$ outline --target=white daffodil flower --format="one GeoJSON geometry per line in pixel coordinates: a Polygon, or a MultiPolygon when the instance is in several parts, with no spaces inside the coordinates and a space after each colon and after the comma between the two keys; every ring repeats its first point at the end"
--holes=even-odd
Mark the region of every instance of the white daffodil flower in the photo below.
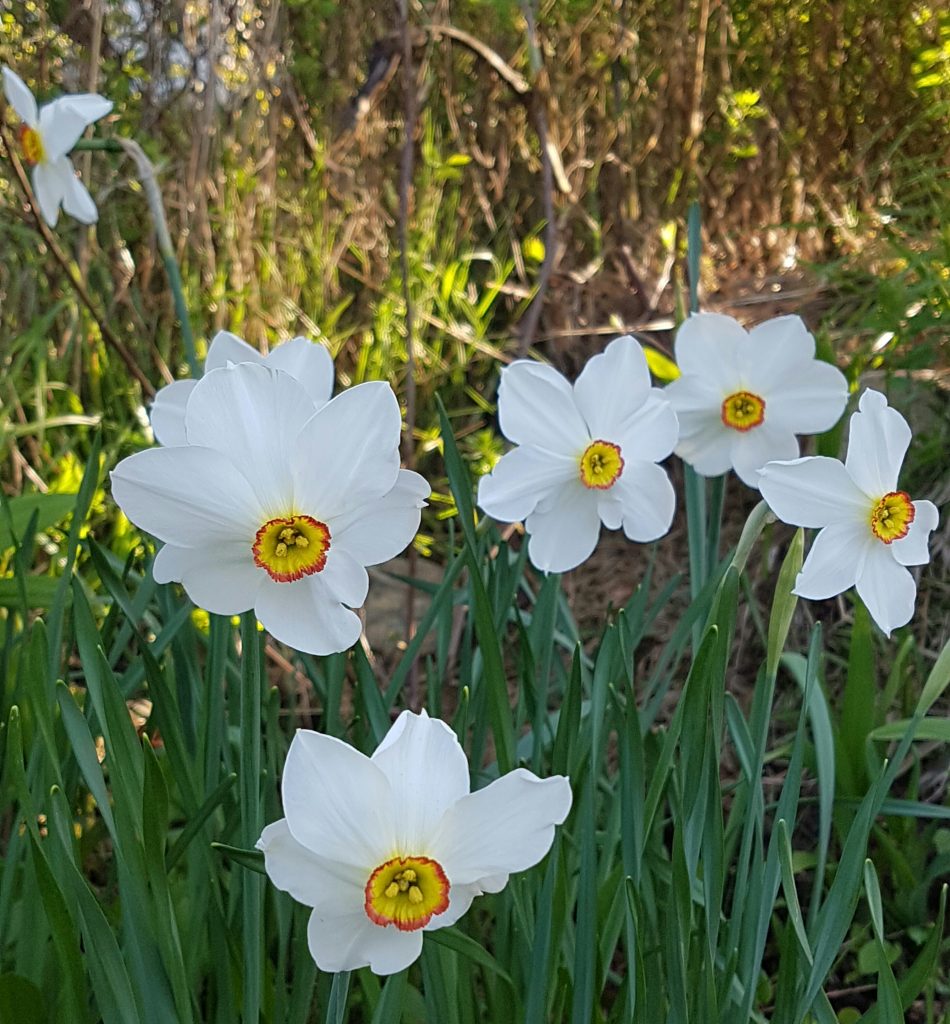
{"type": "Polygon", "coordinates": [[[930,500],[912,501],[908,494],[897,489],[899,472],[912,435],[907,422],[878,391],[866,390],[860,399],[859,411],[852,416],[846,463],[826,457],[803,458],[787,462],[771,462],[762,469],[760,488],[763,496],[778,519],[793,525],[820,529],[796,582],[794,594],[816,600],[830,598],[854,586],[873,619],[887,635],[912,618],[917,586],[907,567],[929,562],[928,540],[938,521],[938,510],[930,500]]]}
{"type": "Polygon", "coordinates": [[[87,127],[109,113],[113,106],[112,102],[96,94],[76,94],[63,96],[39,109],[31,91],[13,71],[3,67],[5,97],[21,120],[20,142],[25,159],[32,169],[32,186],[42,217],[50,227],[56,227],[60,207],[82,223],[91,224],[98,220],[98,211],[87,189],[78,177],[68,155],[87,127]]]}
{"type": "MultiPolygon", "coordinates": [[[[205,360],[204,373],[234,364],[250,362],[287,372],[301,383],[318,408],[330,400],[333,388],[334,370],[332,358],[324,346],[299,336],[279,344],[266,357],[238,336],[226,331],[219,331],[212,340],[205,360]]],[[[157,441],[166,447],[187,444],[185,429],[185,409],[198,380],[184,379],[160,388],[155,397],[149,413],[152,430],[157,441]]]]}
{"type": "Polygon", "coordinates": [[[250,362],[210,371],[194,387],[185,412],[186,445],[148,449],[122,460],[111,475],[113,497],[131,521],[165,543],[152,564],[157,582],[180,582],[197,606],[229,616],[251,609],[275,638],[303,652],[326,654],[348,649],[360,636],[360,619],[351,609],[363,605],[369,585],[365,567],[391,559],[413,540],[430,487],[421,476],[399,469],[400,409],[391,388],[384,382],[364,383],[344,392],[318,409],[303,385],[287,373],[250,362]]]}
{"type": "Polygon", "coordinates": [[[404,711],[370,758],[336,738],[305,730],[297,731],[285,764],[281,791],[286,817],[266,827],[257,845],[264,853],[266,870],[273,884],[313,910],[308,925],[309,950],[319,968],[332,973],[368,966],[377,974],[393,974],[407,967],[422,953],[423,933],[455,924],[478,895],[502,891],[511,873],[528,869],[542,860],[552,845],[556,825],[563,823],[573,802],[569,781],[561,775],[542,780],[526,769],[517,769],[471,794],[467,759],[454,733],[443,721],[404,711]]]}
{"type": "Polygon", "coordinates": [[[847,380],[837,368],[815,358],[815,340],[798,316],[785,316],[767,321],[747,332],[735,319],[724,315],[705,313],[691,315],[680,327],[675,342],[675,357],[682,375],[667,386],[666,391],[680,422],[680,438],[675,452],[702,476],[719,476],[732,468],[749,487],[757,488],[759,472],[768,461],[794,459],[801,453],[796,434],[815,434],[831,429],[843,413],[847,400],[847,380]]]}
{"type": "Polygon", "coordinates": [[[566,572],[585,561],[597,545],[601,523],[611,529],[621,528],[629,539],[641,542],[653,541],[668,532],[675,507],[675,493],[665,471],[657,463],[671,454],[678,438],[677,418],[663,391],[652,387],[644,353],[634,337],[616,338],[604,352],[591,358],[573,386],[555,369],[533,361],[517,361],[502,372],[497,406],[502,433],[518,446],[502,457],[491,473],[479,480],[478,503],[487,514],[505,522],[524,521],[529,537],[528,556],[537,569],[566,572]]]}

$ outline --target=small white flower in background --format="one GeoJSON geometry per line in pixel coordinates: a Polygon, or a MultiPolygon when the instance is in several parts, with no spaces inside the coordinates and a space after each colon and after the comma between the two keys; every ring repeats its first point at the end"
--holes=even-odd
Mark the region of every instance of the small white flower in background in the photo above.
{"type": "Polygon", "coordinates": [[[500,521],[524,521],[529,537],[528,554],[533,565],[545,571],[568,571],[586,560],[597,545],[601,523],[611,529],[622,528],[628,539],[641,542],[656,540],[669,530],[675,506],[675,493],[666,473],[657,463],[672,453],[678,434],[677,419],[662,390],[652,388],[644,353],[634,337],[617,338],[602,353],[591,358],[573,386],[555,369],[533,361],[518,361],[502,371],[497,405],[502,433],[518,446],[503,456],[491,473],[479,481],[478,503],[485,512],[500,521]]]}
{"type": "Polygon", "coordinates": [[[370,758],[332,737],[301,729],[295,734],[284,769],[281,789],[286,817],[266,827],[257,845],[264,852],[266,872],[275,885],[312,909],[308,930],[309,949],[318,967],[331,973],[368,966],[377,974],[394,974],[416,961],[423,947],[423,932],[454,925],[478,895],[502,891],[511,873],[525,870],[540,862],[552,845],[556,825],[563,823],[573,802],[569,781],[560,775],[542,780],[526,769],[518,769],[471,794],[467,759],[454,733],[443,721],[404,711],[370,758]]]}
{"type": "Polygon", "coordinates": [[[787,462],[771,462],[762,470],[760,486],[763,496],[778,519],[793,525],[820,529],[796,582],[794,594],[811,599],[827,599],[854,586],[872,618],[887,635],[911,619],[917,594],[914,578],[906,567],[929,562],[928,540],[938,521],[938,512],[932,501],[912,501],[908,494],[897,489],[899,472],[912,434],[906,421],[896,410],[889,408],[883,395],[870,389],[861,396],[858,412],[852,416],[846,462],[824,457],[810,457],[787,462]]]}
{"type": "Polygon", "coordinates": [[[65,95],[38,109],[34,96],[22,80],[8,68],[3,68],[4,90],[7,100],[21,120],[20,141],[24,157],[32,169],[32,186],[42,217],[50,227],[56,227],[60,207],[82,223],[91,224],[98,220],[98,211],[87,189],[78,177],[68,155],[87,127],[109,113],[113,106],[112,102],[96,94],[81,94],[65,95]]]}
{"type": "MultiPolygon", "coordinates": [[[[219,331],[212,340],[205,360],[204,373],[233,364],[250,362],[285,371],[300,382],[318,408],[330,400],[333,388],[334,370],[332,358],[325,347],[304,337],[296,337],[279,344],[266,357],[238,336],[226,331],[219,331]]],[[[187,443],[185,432],[185,412],[188,401],[197,383],[193,378],[175,382],[160,389],[155,396],[149,413],[152,429],[157,441],[164,446],[182,445],[187,443]]]]}
{"type": "Polygon", "coordinates": [[[748,487],[758,487],[758,473],[768,461],[795,458],[801,453],[796,435],[826,432],[837,422],[847,405],[847,380],[837,368],[815,358],[815,340],[798,316],[785,316],[764,322],[748,332],[734,319],[720,314],[702,313],[690,316],[680,327],[675,342],[675,357],[682,375],[664,389],[680,421],[680,438],[675,452],[702,476],[719,476],[732,468],[748,487]]]}
{"type": "Polygon", "coordinates": [[[210,371],[193,389],[185,414],[186,445],[148,449],[122,460],[111,475],[113,497],[132,522],[165,543],[152,564],[157,582],[180,582],[194,603],[211,612],[231,616],[251,609],[273,637],[305,653],[327,654],[348,649],[360,636],[361,622],[353,610],[364,603],[369,585],[365,567],[384,562],[402,551],[414,537],[430,487],[420,475],[399,468],[400,410],[391,388],[384,381],[359,384],[318,408],[304,386],[290,374],[250,362],[210,371]]]}

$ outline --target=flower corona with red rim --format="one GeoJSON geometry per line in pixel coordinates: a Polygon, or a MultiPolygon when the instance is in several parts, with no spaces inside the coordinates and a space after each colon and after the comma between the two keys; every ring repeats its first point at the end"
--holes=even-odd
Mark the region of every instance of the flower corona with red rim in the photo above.
{"type": "Polygon", "coordinates": [[[582,484],[589,489],[607,490],[615,483],[623,472],[624,462],[619,445],[603,440],[595,440],[585,450],[580,459],[580,476],[582,484]]]}
{"type": "Polygon", "coordinates": [[[276,518],[265,523],[257,532],[252,548],[255,564],[266,571],[271,578],[278,582],[293,582],[313,573],[319,572],[325,567],[330,546],[330,531],[326,524],[306,515],[293,515],[285,518],[276,518]]]}
{"type": "Polygon", "coordinates": [[[364,892],[364,910],[372,922],[380,926],[393,925],[404,932],[422,928],[430,922],[434,916],[444,913],[448,909],[450,884],[440,864],[429,857],[395,857],[378,866],[367,881],[364,892]]]}
{"type": "Polygon", "coordinates": [[[883,496],[873,507],[870,519],[872,533],[881,541],[888,545],[906,536],[915,518],[914,506],[908,494],[903,491],[893,491],[883,496]]]}
{"type": "Polygon", "coordinates": [[[737,431],[744,432],[762,425],[765,418],[765,403],[763,399],[747,390],[733,393],[723,400],[721,410],[721,418],[725,426],[737,431]]]}
{"type": "Polygon", "coordinates": [[[43,162],[45,154],[42,138],[38,130],[24,123],[20,128],[20,141],[25,160],[31,167],[43,162]]]}

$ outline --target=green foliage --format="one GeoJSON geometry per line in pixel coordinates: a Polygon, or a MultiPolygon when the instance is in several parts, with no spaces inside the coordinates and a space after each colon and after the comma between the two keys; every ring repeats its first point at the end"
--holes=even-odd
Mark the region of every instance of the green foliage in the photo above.
{"type": "MultiPolygon", "coordinates": [[[[864,789],[836,791],[833,749],[838,749],[821,696],[823,647],[817,630],[801,668],[803,698],[791,742],[773,746],[774,694],[793,610],[785,589],[802,558],[799,542],[781,575],[752,707],[742,708],[728,688],[741,579],[765,521],[755,517],[735,559],[719,562],[690,605],[685,628],[648,667],[641,654],[675,588],[653,596],[648,577],[586,653],[551,577],[539,586],[520,556],[474,518],[465,468],[449,433],[444,433],[446,465],[460,516],[461,549],[388,686],[360,655],[296,659],[310,681],[317,725],[369,751],[387,727],[420,644],[449,630],[458,608],[471,608],[454,663],[441,643],[419,666],[428,711],[452,721],[471,758],[476,786],[516,763],[571,775],[576,805],[547,859],[494,896],[483,897],[457,926],[428,935],[421,964],[381,984],[366,971],[330,979],[315,971],[305,949],[306,911],[267,884],[249,850],[260,824],[280,815],[275,783],[296,724],[279,689],[267,690],[258,671],[258,633],[252,619],[243,628],[240,658],[232,625],[214,617],[207,632],[196,626],[180,596],[129,566],[111,581],[112,612],[96,615],[77,581],[60,648],[39,619],[7,631],[3,659],[3,792],[16,798],[0,881],[0,932],[4,938],[0,1001],[40,989],[49,1021],[238,1020],[257,1001],[267,1021],[622,1021],[685,1020],[834,1019],[823,988],[830,976],[876,977],[879,999],[866,1020],[886,1019],[937,984],[944,909],[924,904],[922,944],[912,962],[895,932],[867,845],[912,742],[943,736],[940,719],[924,717],[950,682],[950,650],[939,659],[909,721],[872,730],[863,743],[899,742],[887,768],[874,768],[864,789]],[[852,791],[860,802],[835,840],[823,826],[817,866],[807,836],[806,777],[825,818],[852,791]],[[141,694],[152,703],[142,734],[137,736],[125,701],[141,694]],[[151,627],[134,641],[137,657],[108,638],[144,620],[151,627]],[[70,686],[53,684],[76,650],[82,670],[70,686]],[[679,697],[669,719],[656,719],[657,697],[676,691],[679,697]],[[769,764],[784,764],[780,786],[764,787],[769,764]],[[685,643],[691,621],[702,623],[692,655],[685,643]],[[722,778],[719,766],[732,759],[740,766],[735,778],[722,778]],[[779,955],[771,986],[760,978],[779,955]],[[520,665],[513,700],[506,682],[520,665]],[[342,694],[353,710],[339,718],[342,694]]],[[[73,523],[82,521],[96,476],[91,472],[73,523]]],[[[65,612],[65,590],[50,613],[50,624],[65,612]]]]}

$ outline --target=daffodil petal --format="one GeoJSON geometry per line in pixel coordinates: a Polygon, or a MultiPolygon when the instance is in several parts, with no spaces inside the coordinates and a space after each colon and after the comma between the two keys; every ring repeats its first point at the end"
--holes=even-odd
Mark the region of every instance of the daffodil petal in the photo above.
{"type": "Polygon", "coordinates": [[[360,608],[365,601],[369,584],[369,579],[365,567],[347,551],[334,543],[331,538],[331,544],[324,569],[320,573],[320,580],[334,598],[351,608],[360,608]]]}
{"type": "MultiPolygon", "coordinates": [[[[829,430],[841,417],[847,403],[847,382],[840,370],[826,362],[811,360],[803,364],[790,366],[785,371],[780,383],[770,390],[765,415],[766,426],[778,427],[797,434],[812,434],[829,430]]],[[[755,392],[756,388],[754,381],[750,388],[755,392]]]]}
{"type": "Polygon", "coordinates": [[[495,519],[504,522],[515,522],[525,520],[541,502],[580,476],[578,459],[527,445],[522,445],[513,449],[502,457],[490,473],[479,480],[477,501],[482,510],[495,519]]]}
{"type": "Polygon", "coordinates": [[[715,415],[721,424],[721,406],[724,395],[722,387],[717,387],[708,376],[687,376],[681,375],[663,388],[662,392],[671,404],[678,417],[691,413],[700,414],[704,416],[715,415]]]}
{"type": "Polygon", "coordinates": [[[288,827],[294,839],[316,856],[363,870],[366,880],[377,866],[392,856],[396,837],[394,793],[383,771],[367,757],[341,740],[308,730],[298,730],[293,739],[284,767],[282,782],[282,799],[288,827]]]}
{"type": "Polygon", "coordinates": [[[396,485],[399,471],[400,410],[392,389],[385,382],[375,381],[358,385],[339,394],[315,413],[300,432],[293,449],[294,490],[299,506],[324,521],[360,504],[382,498],[396,485]]]}
{"type": "Polygon", "coordinates": [[[245,539],[250,551],[257,530],[262,523],[260,507],[248,483],[235,467],[218,453],[206,448],[190,447],[155,448],[137,453],[121,461],[111,473],[112,496],[125,514],[135,525],[168,544],[180,547],[210,547],[245,539]]]}
{"type": "Polygon", "coordinates": [[[86,119],[87,126],[107,115],[113,110],[113,101],[95,93],[87,93],[75,94],[71,93],[63,96],[55,102],[62,102],[67,104],[72,108],[82,117],[86,119]]]}
{"type": "Polygon", "coordinates": [[[461,799],[444,815],[432,840],[433,856],[439,861],[453,886],[471,884],[487,876],[513,873],[527,869],[540,861],[549,850],[554,837],[555,826],[564,822],[571,807],[572,797],[569,781],[560,775],[541,780],[526,769],[517,769],[482,789],[461,799]]]}
{"type": "Polygon", "coordinates": [[[428,482],[417,473],[400,469],[395,485],[385,496],[349,509],[329,522],[334,546],[347,551],[364,566],[376,565],[395,557],[411,543],[419,527],[422,508],[431,492],[428,482]]]}
{"type": "Polygon", "coordinates": [[[848,448],[845,465],[858,486],[869,495],[877,497],[896,490],[899,472],[911,438],[911,430],[903,416],[896,410],[889,407],[885,395],[873,390],[866,390],[861,397],[858,412],[851,416],[848,448]]]}
{"type": "Polygon", "coordinates": [[[422,954],[423,930],[402,931],[393,926],[381,927],[373,923],[364,912],[335,917],[321,917],[315,910],[308,923],[308,944],[311,955],[320,969],[332,973],[355,970],[367,966],[378,975],[396,974],[409,966],[422,954]]]}
{"type": "Polygon", "coordinates": [[[643,543],[655,540],[669,532],[675,509],[675,492],[666,472],[661,466],[645,461],[631,461],[626,463],[623,474],[617,485],[623,508],[623,527],[625,535],[631,540],[643,543]]]}
{"type": "Polygon", "coordinates": [[[84,94],[76,97],[63,96],[43,107],[39,115],[39,129],[42,137],[46,160],[55,161],[71,151],[89,125],[111,111],[113,103],[93,94],[84,94]],[[90,112],[96,114],[90,118],[90,112]]]}
{"type": "Polygon", "coordinates": [[[226,368],[230,365],[246,362],[263,363],[265,359],[258,350],[236,335],[228,331],[221,331],[216,333],[209,346],[205,362],[204,372],[209,374],[212,370],[226,368]]]}
{"type": "Polygon", "coordinates": [[[597,497],[597,504],[598,514],[603,525],[609,529],[616,530],[622,526],[624,512],[620,494],[619,480],[618,485],[605,492],[600,492],[597,497]]]}
{"type": "Polygon", "coordinates": [[[774,514],[782,521],[797,526],[820,528],[836,522],[855,521],[869,521],[871,506],[869,499],[858,488],[840,461],[825,457],[806,457],[786,462],[769,462],[762,468],[759,479],[759,489],[774,514]]]}
{"type": "Polygon", "coordinates": [[[753,327],[748,334],[750,351],[753,357],[746,367],[750,389],[755,391],[757,386],[766,392],[783,387],[788,373],[813,361],[815,354],[815,340],[800,317],[796,315],[787,315],[768,320],[753,327]]]}
{"type": "Polygon", "coordinates": [[[677,415],[664,390],[652,387],[647,393],[643,403],[628,415],[611,439],[620,445],[623,458],[659,462],[668,457],[676,446],[681,432],[677,415]]]}
{"type": "Polygon", "coordinates": [[[362,630],[360,619],[354,612],[345,607],[317,573],[292,582],[276,582],[268,577],[258,592],[255,608],[256,616],[274,638],[302,652],[318,655],[326,655],[347,650],[356,643],[362,630]]]}
{"type": "Polygon", "coordinates": [[[735,388],[741,377],[743,365],[748,365],[749,360],[741,358],[749,347],[749,337],[744,328],[732,317],[713,313],[697,313],[692,315],[679,327],[674,344],[676,361],[683,375],[694,375],[707,380],[721,392],[723,397],[735,388]]]}
{"type": "Polygon", "coordinates": [[[58,163],[41,162],[32,169],[32,179],[33,189],[41,216],[52,229],[58,223],[59,211],[65,197],[66,191],[70,186],[68,179],[72,172],[68,166],[64,169],[62,160],[58,163]]]}
{"type": "Polygon", "coordinates": [[[469,910],[474,899],[485,892],[477,885],[453,885],[449,889],[449,904],[446,910],[440,914],[436,915],[423,927],[423,931],[433,931],[452,926],[469,910]]]}
{"type": "Polygon", "coordinates": [[[38,124],[38,111],[35,99],[32,93],[19,76],[9,68],[4,67],[2,71],[4,83],[4,91],[6,98],[16,113],[27,126],[35,128],[38,124]]]}
{"type": "Polygon", "coordinates": [[[572,387],[563,376],[551,367],[532,361],[522,360],[514,363],[502,371],[498,397],[498,414],[502,432],[514,444],[531,446],[578,458],[590,440],[590,435],[576,404],[572,387]]]}
{"type": "Polygon", "coordinates": [[[763,466],[770,461],[794,460],[799,454],[799,444],[793,432],[774,427],[767,421],[761,425],[743,433],[732,431],[731,450],[732,465],[740,479],[750,487],[757,488],[759,484],[759,474],[763,466]]]}
{"type": "Polygon", "coordinates": [[[475,883],[464,885],[451,885],[449,895],[449,906],[443,913],[434,916],[428,924],[424,926],[424,931],[432,931],[453,925],[467,912],[475,898],[486,893],[496,893],[504,889],[508,882],[509,874],[500,874],[481,879],[475,883]]]}
{"type": "Polygon", "coordinates": [[[332,916],[351,915],[361,907],[364,898],[365,872],[360,868],[319,857],[297,841],[290,832],[286,819],[281,819],[265,827],[256,847],[264,853],[266,874],[277,888],[288,893],[299,902],[316,909],[319,914],[332,916]]]}
{"type": "Polygon", "coordinates": [[[240,614],[253,608],[259,590],[266,577],[263,571],[254,564],[250,542],[216,542],[205,546],[185,548],[167,544],[157,554],[153,564],[153,576],[158,583],[180,582],[195,605],[215,614],[228,615],[240,614]]]}
{"type": "Polygon", "coordinates": [[[556,501],[531,513],[525,520],[525,527],[529,534],[529,558],[538,569],[550,572],[562,572],[575,568],[589,557],[597,545],[601,523],[598,508],[597,492],[588,490],[577,482],[567,485],[557,493],[556,501]]]}
{"type": "Polygon", "coordinates": [[[633,336],[623,336],[612,341],[603,352],[589,359],[574,385],[575,404],[584,418],[591,438],[615,439],[629,432],[631,418],[635,417],[640,407],[646,400],[651,388],[650,373],[641,347],[633,336]]]}
{"type": "Polygon", "coordinates": [[[63,210],[82,224],[95,224],[98,220],[98,210],[88,190],[79,177],[75,174],[73,166],[67,157],[62,157],[68,166],[69,174],[64,179],[66,185],[63,200],[63,210]]]}
{"type": "Polygon", "coordinates": [[[931,501],[923,500],[913,502],[915,516],[905,537],[892,542],[891,551],[898,562],[905,566],[922,565],[930,562],[929,543],[930,534],[938,526],[939,516],[936,506],[931,501]]]}
{"type": "MultiPolygon", "coordinates": [[[[288,514],[294,502],[295,490],[289,454],[300,454],[302,427],[314,413],[314,404],[300,384],[289,375],[247,362],[209,372],[197,383],[186,407],[186,434],[190,445],[202,445],[218,451],[240,468],[255,491],[262,506],[270,513],[265,519],[288,514]]],[[[301,511],[322,518],[311,508],[301,506],[301,511]]]]}
{"type": "Polygon", "coordinates": [[[404,710],[370,758],[388,778],[394,794],[398,794],[402,808],[396,822],[397,848],[408,852],[429,850],[434,830],[447,810],[468,793],[470,788],[468,761],[454,732],[441,720],[429,718],[424,711],[418,715],[404,710]]]}
{"type": "Polygon", "coordinates": [[[160,389],[155,396],[153,403],[149,411],[150,421],[155,438],[161,444],[167,447],[187,445],[187,438],[185,428],[185,409],[197,381],[188,379],[174,382],[160,389]]]}
{"type": "Polygon", "coordinates": [[[865,604],[871,616],[888,638],[893,630],[906,624],[913,616],[916,594],[916,584],[909,570],[898,562],[887,545],[879,543],[870,547],[856,583],[857,593],[865,604]]]}
{"type": "Polygon", "coordinates": [[[869,529],[857,522],[837,522],[822,529],[815,539],[795,584],[794,593],[802,597],[815,600],[823,600],[840,594],[854,585],[871,543],[875,543],[869,529]]]}
{"type": "Polygon", "coordinates": [[[308,394],[318,407],[330,401],[334,380],[334,367],[332,357],[324,346],[305,337],[295,337],[276,346],[264,360],[267,366],[287,372],[301,383],[308,394]]]}
{"type": "Polygon", "coordinates": [[[699,413],[677,412],[680,426],[680,437],[675,449],[676,454],[702,476],[711,477],[722,475],[732,468],[732,432],[723,426],[718,410],[699,413]]]}

